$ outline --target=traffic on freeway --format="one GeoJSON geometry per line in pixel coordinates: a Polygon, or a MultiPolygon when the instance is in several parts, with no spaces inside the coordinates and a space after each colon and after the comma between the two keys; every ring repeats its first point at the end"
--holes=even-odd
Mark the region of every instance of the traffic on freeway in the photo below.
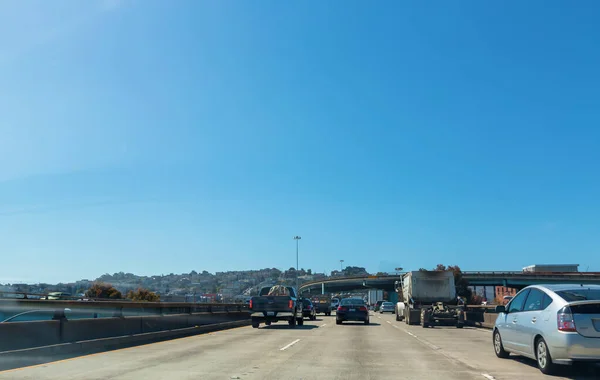
{"type": "MultiPolygon", "coordinates": [[[[36,379],[45,380],[80,379],[84,380],[101,379],[129,380],[138,379],[328,379],[401,379],[432,380],[445,379],[490,380],[547,379],[537,368],[536,361],[513,355],[507,360],[498,359],[494,353],[491,330],[467,327],[460,329],[449,327],[422,328],[418,325],[407,325],[403,322],[397,322],[393,314],[371,313],[371,321],[367,326],[362,322],[346,322],[340,326],[335,324],[336,316],[320,316],[314,321],[308,321],[302,326],[290,328],[287,323],[275,324],[254,329],[249,326],[169,341],[74,358],[35,366],[0,372],[0,379],[36,379]]],[[[592,367],[565,367],[554,379],[597,379],[600,375],[599,369],[592,367]]]]}

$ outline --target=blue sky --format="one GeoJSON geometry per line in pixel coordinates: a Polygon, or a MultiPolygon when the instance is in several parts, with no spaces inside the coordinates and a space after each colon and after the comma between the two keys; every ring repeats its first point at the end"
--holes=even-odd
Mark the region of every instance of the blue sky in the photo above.
{"type": "Polygon", "coordinates": [[[121,271],[145,275],[196,270],[216,271],[295,266],[294,235],[301,235],[300,266],[322,272],[339,268],[339,260],[375,271],[457,264],[466,270],[516,270],[533,263],[575,263],[600,272],[600,225],[600,100],[598,2],[529,1],[512,3],[472,2],[357,2],[327,2],[107,1],[4,2],[0,6],[0,253],[0,283],[71,281],[121,271]]]}

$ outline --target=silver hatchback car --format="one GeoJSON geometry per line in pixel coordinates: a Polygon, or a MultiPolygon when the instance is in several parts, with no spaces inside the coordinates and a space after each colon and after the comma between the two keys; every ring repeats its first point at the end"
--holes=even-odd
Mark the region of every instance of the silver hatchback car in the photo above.
{"type": "Polygon", "coordinates": [[[501,358],[507,358],[512,353],[535,359],[540,370],[547,375],[554,372],[557,364],[571,364],[579,361],[600,362],[600,285],[570,285],[535,285],[524,288],[506,306],[496,306],[498,315],[493,332],[493,344],[496,355],[501,358]]]}

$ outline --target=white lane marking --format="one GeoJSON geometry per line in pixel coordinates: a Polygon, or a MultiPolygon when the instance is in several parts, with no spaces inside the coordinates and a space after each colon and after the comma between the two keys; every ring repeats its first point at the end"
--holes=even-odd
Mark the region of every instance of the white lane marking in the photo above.
{"type": "Polygon", "coordinates": [[[296,340],[281,348],[280,347],[280,351],[283,351],[287,349],[300,341],[300,339],[298,339],[296,340]]]}
{"type": "Polygon", "coordinates": [[[325,324],[323,324],[319,327],[321,328],[327,325],[326,322],[325,324]]]}
{"type": "Polygon", "coordinates": [[[495,380],[495,377],[492,376],[488,374],[484,373],[481,374],[481,375],[489,380],[495,380]]]}
{"type": "Polygon", "coordinates": [[[386,321],[387,323],[391,325],[391,322],[390,321],[386,321]]]}
{"type": "Polygon", "coordinates": [[[436,346],[433,344],[421,338],[420,338],[416,335],[405,329],[402,330],[405,332],[416,339],[420,342],[426,345],[432,349],[435,350],[440,350],[440,347],[436,346]]]}

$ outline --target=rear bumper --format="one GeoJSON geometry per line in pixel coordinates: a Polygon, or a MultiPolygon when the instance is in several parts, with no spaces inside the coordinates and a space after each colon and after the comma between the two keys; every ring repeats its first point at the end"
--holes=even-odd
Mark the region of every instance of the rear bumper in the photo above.
{"type": "Polygon", "coordinates": [[[266,312],[253,312],[250,316],[254,319],[267,320],[271,321],[284,320],[288,320],[294,317],[296,315],[292,312],[278,312],[274,315],[267,315],[266,312]]]}
{"type": "Polygon", "coordinates": [[[569,364],[575,361],[587,361],[600,362],[600,338],[588,338],[583,336],[578,333],[562,333],[558,332],[546,340],[554,363],[561,364],[569,364]]]}
{"type": "Polygon", "coordinates": [[[341,313],[337,313],[336,318],[341,321],[364,321],[370,318],[368,313],[361,314],[355,313],[357,314],[350,314],[346,313],[342,314],[341,313]]]}

